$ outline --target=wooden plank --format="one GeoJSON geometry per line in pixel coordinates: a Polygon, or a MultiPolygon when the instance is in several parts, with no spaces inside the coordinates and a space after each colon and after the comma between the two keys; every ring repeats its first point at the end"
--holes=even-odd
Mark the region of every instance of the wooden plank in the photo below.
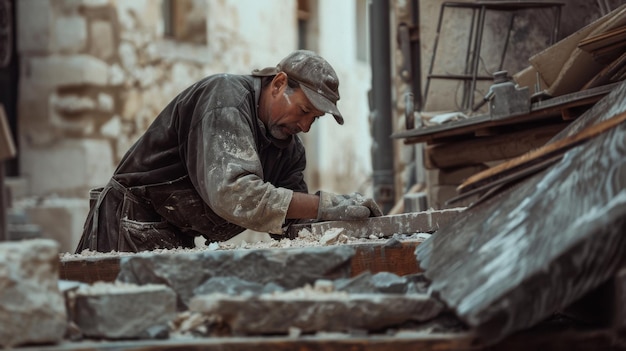
{"type": "Polygon", "coordinates": [[[492,161],[504,160],[519,156],[525,153],[542,146],[559,132],[566,127],[567,123],[558,123],[510,133],[502,134],[491,137],[474,138],[469,140],[452,143],[446,143],[431,145],[426,148],[425,153],[425,165],[428,165],[430,169],[435,168],[444,168],[474,165],[492,161]]]}
{"type": "Polygon", "coordinates": [[[578,47],[587,52],[593,54],[593,52],[600,49],[610,45],[626,41],[626,26],[621,26],[611,30],[587,37],[579,42],[578,47]]]}
{"type": "Polygon", "coordinates": [[[120,270],[120,263],[118,255],[113,257],[93,258],[88,257],[83,260],[65,260],[61,259],[59,263],[59,278],[63,280],[69,280],[82,282],[91,284],[98,281],[111,282],[115,280],[120,270]]]}
{"type": "Polygon", "coordinates": [[[610,82],[613,78],[626,64],[626,51],[621,56],[608,65],[601,71],[582,88],[587,89],[599,86],[610,82]]]}
{"type": "Polygon", "coordinates": [[[279,336],[245,337],[215,337],[173,338],[162,340],[81,341],[67,342],[57,345],[44,345],[20,347],[19,351],[156,351],[175,350],[198,351],[256,351],[261,350],[284,351],[320,351],[324,350],[345,351],[505,351],[527,351],[531,350],[552,351],[578,351],[619,350],[614,341],[612,334],[604,330],[590,330],[570,328],[566,330],[535,330],[520,333],[510,337],[495,345],[489,346],[482,346],[471,333],[464,332],[454,333],[438,333],[403,331],[394,335],[384,335],[380,334],[363,336],[343,334],[302,335],[297,337],[279,336]]]}
{"type": "Polygon", "coordinates": [[[567,151],[613,128],[626,120],[626,112],[623,112],[611,118],[588,128],[581,132],[572,136],[551,143],[506,162],[472,176],[457,188],[459,193],[463,193],[490,183],[531,166],[541,163],[547,160],[552,159],[556,156],[562,155],[567,151]]]}
{"type": "Polygon", "coordinates": [[[449,138],[473,137],[476,130],[489,127],[499,127],[513,125],[518,125],[524,123],[538,121],[547,121],[551,119],[561,119],[562,110],[577,107],[581,107],[590,106],[596,103],[607,94],[620,85],[618,82],[574,93],[536,102],[531,105],[531,112],[526,115],[522,115],[496,120],[491,120],[489,115],[478,116],[459,121],[452,122],[442,125],[416,129],[398,132],[393,134],[391,138],[406,139],[405,144],[419,143],[421,142],[434,143],[449,138]]]}
{"type": "Polygon", "coordinates": [[[336,334],[293,337],[279,336],[251,337],[228,337],[194,338],[159,340],[87,342],[76,342],[55,346],[43,346],[18,348],[22,351],[113,351],[125,350],[148,351],[171,350],[200,351],[256,351],[261,350],[284,351],[318,351],[325,350],[348,351],[447,351],[478,350],[471,346],[472,336],[466,333],[447,334],[422,332],[405,335],[394,335],[352,336],[345,334],[336,334]]]}
{"type": "MultiPolygon", "coordinates": [[[[416,249],[416,254],[426,277],[432,281],[430,289],[487,343],[495,342],[518,331],[534,326],[557,311],[568,306],[612,277],[620,266],[626,253],[626,183],[626,123],[621,123],[597,138],[592,139],[583,146],[573,149],[560,161],[551,167],[497,194],[478,205],[468,209],[448,226],[442,227],[416,249]]],[[[555,138],[566,138],[589,126],[626,112],[626,82],[593,107],[555,138]]]]}
{"type": "Polygon", "coordinates": [[[414,253],[416,248],[422,241],[418,241],[411,240],[399,242],[395,245],[355,244],[356,252],[354,256],[351,260],[351,273],[353,277],[368,271],[374,274],[380,272],[391,272],[400,276],[418,273],[422,271],[419,267],[414,253]]]}
{"type": "Polygon", "coordinates": [[[546,90],[549,95],[554,96],[558,96],[575,92],[579,90],[605,66],[596,61],[592,55],[578,48],[578,43],[585,38],[605,32],[614,28],[622,26],[626,23],[626,5],[622,5],[607,15],[595,21],[571,36],[561,41],[555,45],[528,59],[537,69],[544,79],[549,85],[546,90]],[[574,44],[571,50],[561,50],[560,43],[568,42],[568,49],[571,44],[574,44]],[[585,33],[581,37],[579,33],[585,33]]]}
{"type": "MultiPolygon", "coordinates": [[[[383,243],[373,243],[351,244],[357,252],[351,259],[351,275],[356,276],[368,270],[373,273],[384,271],[402,275],[422,272],[418,267],[414,252],[420,241],[406,240],[397,245],[390,246],[383,243]]],[[[120,260],[118,256],[100,258],[88,257],[82,260],[59,260],[59,279],[77,281],[91,284],[97,281],[111,282],[115,280],[120,270],[120,260]]]]}

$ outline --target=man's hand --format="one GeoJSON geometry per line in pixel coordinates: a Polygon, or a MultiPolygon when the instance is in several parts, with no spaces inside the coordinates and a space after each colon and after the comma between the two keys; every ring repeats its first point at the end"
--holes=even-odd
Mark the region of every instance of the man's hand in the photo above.
{"type": "Polygon", "coordinates": [[[374,200],[370,198],[366,198],[360,194],[356,193],[345,195],[339,195],[320,191],[316,193],[320,197],[317,220],[361,220],[370,217],[382,216],[382,212],[374,200]]]}

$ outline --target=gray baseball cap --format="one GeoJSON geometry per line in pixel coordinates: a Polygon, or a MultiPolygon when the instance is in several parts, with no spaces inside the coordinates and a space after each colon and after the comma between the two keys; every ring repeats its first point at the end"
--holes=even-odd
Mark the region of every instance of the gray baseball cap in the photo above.
{"type": "Polygon", "coordinates": [[[269,67],[262,69],[256,69],[252,71],[252,76],[272,76],[282,72],[286,73],[288,77],[298,82],[304,93],[312,104],[319,110],[333,115],[336,120],[340,125],[344,125],[344,120],[336,105],[337,101],[340,99],[338,89],[339,83],[337,75],[331,65],[323,58],[312,51],[304,50],[298,50],[293,52],[279,62],[276,67],[269,67]]]}

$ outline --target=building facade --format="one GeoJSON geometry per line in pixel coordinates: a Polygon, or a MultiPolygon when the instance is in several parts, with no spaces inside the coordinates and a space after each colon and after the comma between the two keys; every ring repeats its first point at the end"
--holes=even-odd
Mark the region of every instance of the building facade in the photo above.
{"type": "Polygon", "coordinates": [[[331,117],[320,119],[308,134],[302,136],[307,147],[308,163],[306,177],[312,191],[320,189],[337,192],[370,192],[371,165],[367,94],[371,81],[365,40],[361,39],[366,33],[365,1],[299,0],[263,1],[245,0],[20,0],[15,2],[19,69],[16,136],[18,148],[20,195],[29,200],[21,202],[34,221],[41,225],[44,233],[59,230],[59,235],[70,237],[63,249],[70,251],[80,232],[86,214],[90,189],[106,183],[124,154],[174,96],[189,85],[207,75],[224,72],[247,75],[252,69],[274,65],[291,51],[301,48],[314,50],[326,58],[335,68],[340,79],[341,100],[338,105],[345,118],[345,125],[339,127],[331,117]],[[70,219],[56,224],[58,216],[49,216],[51,207],[55,212],[67,208],[70,219]]]}

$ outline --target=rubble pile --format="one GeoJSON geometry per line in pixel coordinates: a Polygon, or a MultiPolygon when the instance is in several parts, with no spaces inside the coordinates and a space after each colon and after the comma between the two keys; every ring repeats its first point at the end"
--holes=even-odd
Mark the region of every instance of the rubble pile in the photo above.
{"type": "MultiPolygon", "coordinates": [[[[444,310],[444,305],[428,295],[428,282],[419,274],[400,276],[389,272],[371,273],[367,272],[354,277],[350,276],[350,261],[355,252],[353,247],[342,244],[355,238],[340,239],[343,229],[334,229],[323,238],[303,231],[300,240],[317,241],[320,246],[265,248],[204,248],[156,251],[131,254],[114,252],[100,255],[119,257],[120,271],[115,281],[89,284],[58,279],[58,259],[79,260],[82,255],[58,255],[58,245],[53,241],[44,239],[0,244],[0,250],[8,252],[0,262],[0,272],[23,272],[0,276],[0,286],[14,285],[13,289],[0,289],[0,328],[4,346],[73,342],[81,340],[124,340],[261,335],[284,335],[295,336],[328,332],[355,333],[373,333],[407,324],[432,327],[444,310]],[[29,310],[13,310],[10,306],[21,306],[29,310]],[[24,299],[38,303],[23,303],[24,299]]],[[[412,235],[396,235],[391,241],[396,242],[405,238],[425,238],[429,234],[421,233],[412,235]]],[[[99,257],[96,253],[85,252],[84,258],[99,257]]]]}

